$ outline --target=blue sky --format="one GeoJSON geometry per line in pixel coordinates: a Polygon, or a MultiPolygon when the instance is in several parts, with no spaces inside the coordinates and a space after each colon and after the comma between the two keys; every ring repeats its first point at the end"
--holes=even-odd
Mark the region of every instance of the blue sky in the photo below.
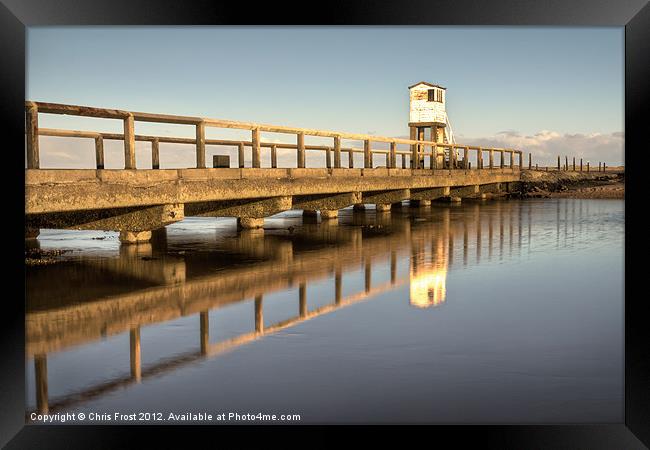
{"type": "MultiPolygon", "coordinates": [[[[488,27],[144,27],[34,27],[28,29],[27,98],[32,100],[250,121],[393,136],[408,135],[408,86],[422,79],[448,87],[447,108],[458,142],[478,142],[523,147],[550,161],[556,152],[619,163],[623,161],[624,28],[488,27]]],[[[41,118],[41,126],[101,130],[117,126],[84,119],[50,116],[41,118]]],[[[143,124],[147,131],[192,136],[192,130],[143,124]]]]}

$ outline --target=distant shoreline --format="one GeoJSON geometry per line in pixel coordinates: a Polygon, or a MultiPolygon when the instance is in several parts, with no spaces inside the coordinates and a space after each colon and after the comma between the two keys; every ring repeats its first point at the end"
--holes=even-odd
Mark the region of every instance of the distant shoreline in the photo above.
{"type": "Polygon", "coordinates": [[[521,181],[515,196],[523,198],[573,198],[596,199],[624,199],[625,190],[624,179],[624,169],[610,170],[606,172],[598,172],[548,171],[530,170],[522,171],[521,181]]]}

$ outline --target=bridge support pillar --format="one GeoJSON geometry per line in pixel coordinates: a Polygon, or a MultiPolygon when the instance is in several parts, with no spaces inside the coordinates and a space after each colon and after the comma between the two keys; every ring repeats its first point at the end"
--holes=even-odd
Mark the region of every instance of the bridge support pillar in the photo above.
{"type": "Polygon", "coordinates": [[[151,239],[152,233],[151,231],[135,231],[121,230],[119,238],[121,242],[127,244],[136,244],[140,242],[147,242],[151,239]]]}
{"type": "Polygon", "coordinates": [[[242,217],[237,219],[237,225],[239,229],[249,229],[262,228],[264,224],[264,218],[258,218],[242,217]]]}
{"type": "Polygon", "coordinates": [[[338,216],[338,210],[322,210],[320,211],[321,215],[321,219],[336,219],[338,216]]]}
{"type": "Polygon", "coordinates": [[[412,199],[409,201],[409,205],[413,207],[423,207],[430,206],[431,204],[431,200],[427,199],[412,199]]]}
{"type": "Polygon", "coordinates": [[[390,212],[391,208],[391,204],[389,203],[385,203],[387,204],[377,204],[375,205],[377,213],[378,212],[390,212]]]}

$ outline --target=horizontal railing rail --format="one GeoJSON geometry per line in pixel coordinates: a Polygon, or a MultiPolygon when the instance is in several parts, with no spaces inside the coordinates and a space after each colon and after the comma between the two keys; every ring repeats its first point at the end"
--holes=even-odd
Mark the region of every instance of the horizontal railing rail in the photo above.
{"type": "Polygon", "coordinates": [[[244,168],[244,147],[251,147],[251,163],[254,168],[261,168],[261,148],[269,148],[271,152],[271,168],[277,168],[277,149],[295,149],[297,167],[305,168],[305,151],[326,151],[326,168],[342,168],[341,153],[348,153],[348,168],[354,168],[354,153],[364,154],[363,168],[374,168],[374,155],[385,155],[385,167],[397,168],[397,156],[401,156],[401,168],[407,168],[406,160],[408,156],[410,168],[424,168],[425,158],[429,158],[429,169],[485,169],[484,154],[488,154],[487,168],[522,168],[522,151],[508,148],[494,148],[342,132],[281,126],[197,117],[138,112],[73,105],[26,101],[27,169],[40,169],[39,136],[90,138],[95,140],[96,168],[104,169],[104,140],[124,140],[125,169],[136,169],[135,141],[147,141],[152,143],[152,168],[160,169],[159,143],[191,144],[196,146],[196,168],[205,168],[206,145],[233,146],[238,147],[238,166],[244,168]],[[41,113],[123,120],[123,133],[110,133],[54,129],[38,129],[38,113],[41,113]],[[142,135],[135,135],[134,125],[135,121],[195,126],[196,138],[188,138],[142,135]],[[205,139],[205,127],[251,130],[251,140],[205,139]],[[260,132],[296,134],[296,144],[261,142],[260,132]],[[333,138],[333,145],[305,145],[305,136],[333,138]],[[341,146],[341,139],[363,141],[363,148],[341,146]],[[389,149],[372,149],[372,142],[389,143],[389,149]],[[475,166],[470,163],[469,151],[475,152],[475,166]],[[399,150],[397,144],[410,145],[410,150],[399,150]],[[499,165],[495,164],[494,153],[499,153],[499,165]],[[510,155],[507,164],[505,155],[510,155]],[[515,166],[515,155],[519,157],[515,166]]]}

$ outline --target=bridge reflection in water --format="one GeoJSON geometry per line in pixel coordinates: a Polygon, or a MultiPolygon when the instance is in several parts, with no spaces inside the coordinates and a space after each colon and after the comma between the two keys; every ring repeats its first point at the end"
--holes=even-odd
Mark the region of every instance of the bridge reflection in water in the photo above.
{"type": "MultiPolygon", "coordinates": [[[[177,235],[158,235],[151,243],[135,246],[121,246],[117,257],[84,256],[83,251],[54,266],[28,268],[27,289],[26,346],[28,364],[33,364],[33,378],[28,381],[34,389],[35,402],[27,409],[43,412],[64,411],[125,386],[184,366],[205,358],[211,358],[263,337],[406,285],[409,298],[396,298],[418,308],[441,306],[454,299],[447,299],[447,275],[449,271],[521,251],[531,243],[531,205],[518,202],[494,202],[490,206],[471,204],[417,209],[404,207],[388,213],[344,210],[337,222],[309,224],[309,218],[293,218],[297,225],[282,229],[249,230],[236,233],[234,229],[196,238],[185,230],[177,235]],[[64,393],[53,396],[48,395],[48,379],[58,375],[47,370],[47,359],[74,347],[92,346],[106,337],[125,334],[129,336],[130,373],[79,388],[67,387],[64,393]],[[196,350],[177,354],[142,367],[140,329],[186,316],[196,316],[196,350]],[[253,304],[250,331],[215,342],[210,341],[210,314],[227,306],[249,301],[253,304]],[[269,294],[285,292],[298,286],[294,315],[272,323],[265,322],[265,314],[273,310],[275,304],[264,300],[269,294]],[[311,283],[329,283],[333,293],[328,303],[310,308],[307,288],[311,283]],[[356,273],[363,278],[363,287],[344,296],[344,275],[356,273]]],[[[189,224],[200,224],[202,219],[190,219],[189,224]]]]}

